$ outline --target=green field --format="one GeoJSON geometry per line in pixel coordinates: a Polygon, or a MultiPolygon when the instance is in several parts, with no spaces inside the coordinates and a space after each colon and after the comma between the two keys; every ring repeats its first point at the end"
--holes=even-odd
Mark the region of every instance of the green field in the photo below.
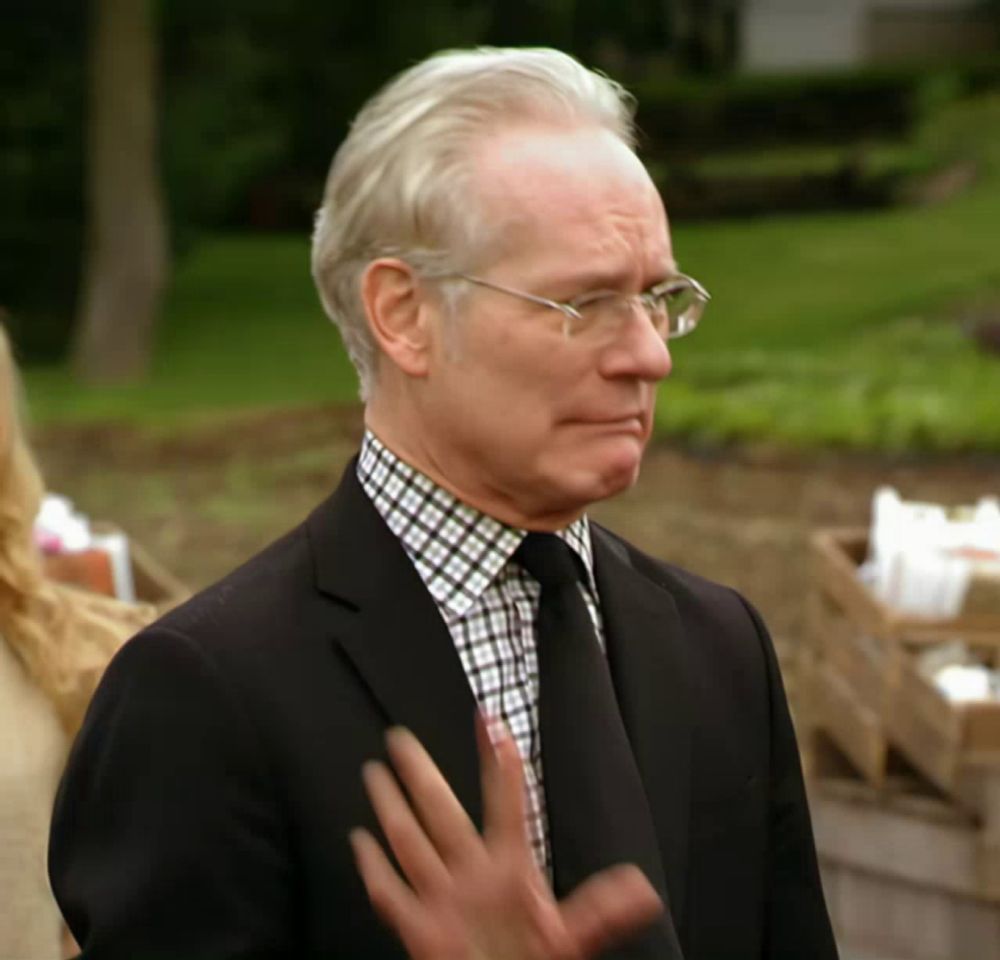
{"type": "Polygon", "coordinates": [[[334,326],[325,319],[310,278],[308,238],[273,236],[225,236],[206,239],[177,264],[161,326],[152,375],[147,383],[113,388],[85,387],[74,381],[64,368],[29,369],[26,377],[32,414],[37,421],[121,419],[148,424],[170,424],[193,417],[212,416],[228,409],[266,408],[352,401],[358,395],[353,372],[334,326]]]}
{"type": "MultiPolygon", "coordinates": [[[[1000,122],[1000,98],[954,109],[921,135],[939,149],[973,156],[981,165],[978,183],[957,198],[937,205],[863,213],[801,216],[676,226],[673,241],[682,266],[709,287],[714,299],[699,331],[674,346],[675,372],[661,390],[658,431],[707,444],[741,440],[799,447],[830,445],[897,450],[1000,450],[1000,355],[978,350],[963,328],[963,315],[985,307],[1000,315],[1000,122]]],[[[81,388],[62,368],[32,369],[26,373],[32,413],[37,422],[114,418],[158,426],[239,409],[349,402],[357,396],[354,376],[334,329],[323,316],[309,279],[307,237],[216,236],[202,242],[176,266],[152,377],[146,385],[113,389],[81,388]]]]}

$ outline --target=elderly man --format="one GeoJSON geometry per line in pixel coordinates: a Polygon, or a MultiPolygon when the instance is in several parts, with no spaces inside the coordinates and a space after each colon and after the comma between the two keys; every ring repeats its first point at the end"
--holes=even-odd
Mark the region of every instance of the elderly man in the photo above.
{"type": "Polygon", "coordinates": [[[630,100],[619,86],[553,50],[481,50],[436,56],[400,75],[363,108],[334,160],[314,236],[313,275],[360,374],[367,428],[361,450],[332,496],[290,533],[238,570],[130,641],[108,670],[70,759],[56,808],[51,845],[52,884],[86,958],[229,958],[281,956],[464,958],[833,958],[836,954],[821,892],[797,752],[771,643],[757,613],[735,592],[648,557],[586,518],[587,507],[634,484],[651,430],[656,386],[670,371],[669,341],[696,325],[708,294],[677,269],[662,201],[634,151],[630,100]]]}

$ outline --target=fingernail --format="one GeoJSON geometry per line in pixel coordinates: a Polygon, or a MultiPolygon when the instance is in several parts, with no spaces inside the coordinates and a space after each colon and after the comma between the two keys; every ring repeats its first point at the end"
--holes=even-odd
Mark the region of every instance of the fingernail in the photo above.
{"type": "Polygon", "coordinates": [[[406,728],[402,726],[395,726],[387,729],[385,736],[385,740],[388,748],[391,751],[400,747],[414,739],[413,734],[406,728]]]}
{"type": "Polygon", "coordinates": [[[361,775],[363,783],[367,786],[371,783],[373,777],[377,777],[379,768],[383,766],[379,761],[373,760],[368,760],[363,763],[361,767],[361,775]]]}
{"type": "Polygon", "coordinates": [[[493,716],[482,710],[481,709],[480,715],[484,728],[492,744],[496,746],[504,739],[507,734],[506,726],[502,720],[493,716]]]}
{"type": "Polygon", "coordinates": [[[349,844],[356,859],[360,856],[360,852],[364,842],[365,829],[358,827],[354,827],[348,833],[348,838],[349,844]]]}

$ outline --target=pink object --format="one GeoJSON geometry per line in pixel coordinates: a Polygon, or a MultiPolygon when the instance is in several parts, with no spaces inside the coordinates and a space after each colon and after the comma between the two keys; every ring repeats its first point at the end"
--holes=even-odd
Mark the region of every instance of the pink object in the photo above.
{"type": "Polygon", "coordinates": [[[62,539],[56,534],[50,531],[42,530],[36,528],[34,536],[36,544],[43,553],[50,554],[58,554],[64,552],[64,545],[62,539]]]}

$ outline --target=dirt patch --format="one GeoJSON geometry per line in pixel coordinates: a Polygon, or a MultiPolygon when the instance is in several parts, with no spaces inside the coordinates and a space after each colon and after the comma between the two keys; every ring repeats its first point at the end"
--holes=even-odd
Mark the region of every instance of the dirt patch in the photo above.
{"type": "MultiPolygon", "coordinates": [[[[355,407],[276,412],[227,418],[159,436],[124,426],[62,427],[42,433],[36,443],[51,488],[69,495],[91,517],[115,520],[192,587],[205,586],[300,520],[332,488],[357,445],[362,430],[360,411],[355,407]]],[[[809,586],[808,537],[817,527],[867,524],[872,493],[879,484],[894,484],[906,497],[960,504],[1000,490],[1000,459],[887,459],[826,454],[804,457],[736,451],[699,453],[658,443],[649,450],[640,481],[630,493],[594,508],[594,516],[653,554],[742,590],[762,611],[784,653],[792,650],[803,632],[804,599],[809,586]]]]}

